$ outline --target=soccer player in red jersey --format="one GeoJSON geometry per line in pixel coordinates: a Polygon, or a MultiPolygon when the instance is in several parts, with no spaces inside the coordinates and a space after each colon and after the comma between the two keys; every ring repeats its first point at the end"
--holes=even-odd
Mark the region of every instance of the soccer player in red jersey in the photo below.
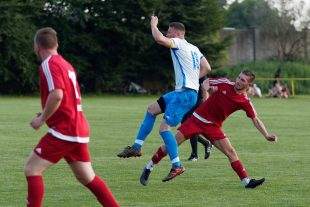
{"type": "Polygon", "coordinates": [[[117,207],[119,206],[108,186],[99,176],[96,176],[92,167],[88,145],[89,139],[89,126],[82,109],[80,89],[76,77],[76,72],[72,65],[63,58],[57,51],[58,45],[57,34],[54,29],[48,27],[37,30],[34,39],[34,50],[37,56],[42,62],[39,70],[42,111],[32,120],[30,124],[33,129],[38,130],[45,122],[49,128],[47,134],[43,136],[28,158],[24,170],[28,185],[27,207],[41,207],[44,194],[43,172],[49,167],[57,163],[60,159],[64,158],[71,168],[78,181],[84,185],[94,194],[101,205],[108,207],[117,207]]]}
{"type": "MultiPolygon", "coordinates": [[[[254,81],[255,76],[251,71],[245,70],[240,73],[235,82],[232,82],[225,78],[205,80],[204,84],[205,90],[209,91],[210,95],[207,100],[200,105],[194,112],[192,116],[183,123],[178,129],[176,136],[177,141],[179,145],[187,139],[191,138],[197,134],[201,134],[208,138],[219,150],[227,156],[233,170],[235,171],[246,188],[254,188],[257,186],[262,184],[265,180],[264,178],[257,180],[251,179],[239,158],[234,148],[221,128],[223,122],[229,115],[238,110],[244,110],[246,114],[252,121],[254,125],[265,138],[268,141],[273,142],[277,141],[277,136],[267,131],[262,121],[258,118],[255,110],[251,102],[247,96],[246,92],[249,86],[254,81]]],[[[147,185],[150,174],[155,164],[159,163],[162,158],[166,156],[166,150],[162,145],[153,156],[151,161],[146,166],[143,170],[140,180],[141,184],[147,185]]],[[[171,180],[178,175],[171,172],[167,175],[171,180]]]]}

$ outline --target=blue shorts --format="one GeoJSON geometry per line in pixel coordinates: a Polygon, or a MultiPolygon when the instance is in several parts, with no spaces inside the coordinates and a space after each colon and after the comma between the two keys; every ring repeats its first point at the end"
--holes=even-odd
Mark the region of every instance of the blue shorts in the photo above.
{"type": "Polygon", "coordinates": [[[174,91],[164,94],[162,97],[164,101],[165,106],[164,113],[164,118],[169,126],[173,126],[174,127],[178,125],[181,121],[184,115],[194,107],[197,101],[198,95],[196,91],[191,89],[185,89],[181,91],[174,91]]]}

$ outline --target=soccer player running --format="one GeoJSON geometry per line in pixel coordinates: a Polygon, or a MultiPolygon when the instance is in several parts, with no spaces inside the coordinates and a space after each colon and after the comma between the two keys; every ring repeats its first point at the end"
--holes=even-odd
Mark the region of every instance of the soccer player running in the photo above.
{"type": "MultiPolygon", "coordinates": [[[[262,184],[265,180],[264,178],[256,180],[250,178],[247,172],[239,158],[234,148],[231,144],[228,138],[221,129],[222,124],[229,115],[238,110],[244,110],[246,114],[252,121],[254,125],[265,138],[268,141],[273,142],[277,141],[277,135],[268,132],[263,123],[258,117],[254,108],[246,93],[249,86],[255,79],[255,75],[251,71],[245,70],[240,73],[235,82],[232,82],[225,78],[205,80],[203,84],[206,90],[210,92],[208,99],[204,102],[194,111],[193,115],[180,126],[176,134],[176,138],[179,145],[187,139],[189,139],[198,134],[201,134],[209,139],[216,148],[226,155],[231,165],[232,169],[236,172],[244,186],[247,188],[254,188],[257,186],[262,184]]],[[[144,169],[140,178],[140,184],[147,185],[151,171],[153,170],[154,164],[158,164],[162,158],[166,156],[166,150],[164,146],[161,146],[153,156],[144,169]]],[[[170,179],[174,178],[177,174],[171,174],[170,179]]]]}
{"type": "Polygon", "coordinates": [[[197,92],[199,88],[199,77],[203,77],[211,70],[209,64],[198,48],[185,40],[185,28],[183,24],[178,22],[172,22],[169,26],[166,37],[158,30],[158,18],[155,16],[151,16],[151,28],[152,34],[156,42],[161,45],[170,49],[175,73],[175,90],[171,92],[167,93],[162,96],[155,102],[149,105],[143,121],[137,134],[134,144],[125,148],[125,149],[117,155],[124,158],[141,156],[141,148],[146,138],[152,130],[157,115],[164,113],[164,117],[160,125],[160,134],[164,142],[172,164],[172,171],[177,174],[183,173],[185,169],[181,165],[179,160],[177,143],[174,136],[170,130],[170,127],[175,127],[180,123],[183,117],[190,109],[194,107],[197,101],[197,92]]]}
{"type": "Polygon", "coordinates": [[[44,194],[43,172],[49,167],[55,164],[62,158],[66,160],[78,181],[84,185],[95,195],[102,206],[111,207],[117,207],[119,206],[108,186],[99,176],[96,176],[91,164],[90,155],[88,146],[89,138],[89,126],[82,110],[81,97],[79,86],[76,77],[76,72],[72,65],[63,58],[57,51],[58,45],[57,34],[54,29],[47,27],[38,30],[35,35],[34,40],[34,50],[37,56],[42,62],[39,70],[42,111],[32,120],[30,124],[33,129],[38,130],[45,122],[48,127],[48,133],[43,136],[28,158],[24,170],[28,185],[27,207],[41,207],[44,194]]]}

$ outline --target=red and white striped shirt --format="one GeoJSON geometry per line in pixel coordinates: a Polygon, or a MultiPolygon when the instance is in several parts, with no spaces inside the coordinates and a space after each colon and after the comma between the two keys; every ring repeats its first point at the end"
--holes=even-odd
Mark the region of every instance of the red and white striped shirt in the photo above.
{"type": "Polygon", "coordinates": [[[195,111],[193,115],[197,118],[204,122],[208,123],[213,123],[220,127],[221,127],[223,122],[229,115],[238,110],[244,110],[249,118],[256,118],[256,112],[250,100],[246,94],[239,94],[235,92],[234,85],[235,83],[230,81],[226,78],[220,78],[218,79],[209,79],[210,85],[214,91],[207,100],[200,105],[195,111]]]}
{"type": "Polygon", "coordinates": [[[70,63],[65,60],[62,56],[58,55],[51,55],[43,61],[39,69],[40,85],[41,101],[42,109],[45,106],[49,93],[55,89],[62,89],[63,93],[63,98],[61,104],[57,110],[46,122],[49,128],[48,131],[50,133],[55,137],[64,140],[74,142],[85,143],[89,142],[89,126],[87,121],[84,115],[82,110],[80,90],[79,85],[76,78],[76,72],[70,63]]]}

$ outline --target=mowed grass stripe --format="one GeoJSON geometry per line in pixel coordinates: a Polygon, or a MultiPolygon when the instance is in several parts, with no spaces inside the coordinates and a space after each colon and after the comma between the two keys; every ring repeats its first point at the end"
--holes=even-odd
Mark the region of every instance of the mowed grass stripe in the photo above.
{"type": "MultiPolygon", "coordinates": [[[[98,174],[106,180],[121,205],[126,207],[165,207],[233,206],[310,206],[310,139],[309,141],[310,112],[309,108],[310,96],[298,96],[287,100],[273,99],[254,99],[253,101],[259,115],[270,131],[277,133],[279,137],[279,142],[275,144],[268,143],[257,131],[243,112],[236,112],[224,125],[224,129],[245,165],[249,173],[254,177],[266,177],[266,184],[254,190],[246,190],[241,186],[237,177],[231,169],[227,160],[218,150],[214,149],[209,160],[203,160],[203,148],[199,145],[199,162],[186,162],[190,152],[189,143],[184,143],[180,148],[180,155],[187,170],[184,174],[171,182],[164,183],[160,180],[169,172],[170,164],[168,159],[163,160],[161,164],[155,168],[151,175],[150,182],[147,187],[140,185],[138,180],[142,169],[153,153],[162,142],[158,134],[158,128],[161,118],[159,116],[153,130],[143,148],[143,156],[139,158],[123,160],[116,157],[117,152],[122,148],[132,143],[148,104],[156,100],[155,96],[145,97],[102,96],[104,97],[84,97],[83,107],[92,129],[90,146],[94,168],[98,174]]],[[[23,173],[23,166],[26,158],[39,139],[46,131],[46,126],[36,133],[29,127],[29,123],[34,114],[39,111],[39,97],[0,97],[0,207],[16,207],[25,206],[26,190],[26,183],[23,173]]],[[[65,162],[61,161],[46,172],[44,177],[46,189],[44,207],[94,207],[99,206],[91,193],[77,182],[65,162]]]]}

